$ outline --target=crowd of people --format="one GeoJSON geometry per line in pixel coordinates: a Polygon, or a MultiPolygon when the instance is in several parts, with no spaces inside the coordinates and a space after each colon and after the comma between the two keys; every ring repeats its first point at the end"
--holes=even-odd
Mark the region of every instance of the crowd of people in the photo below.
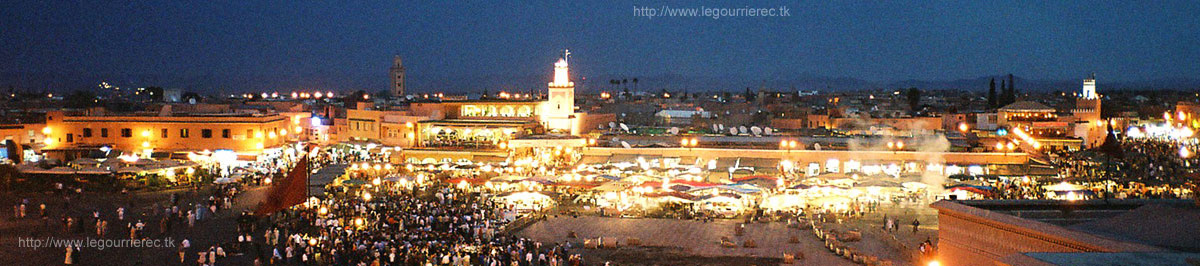
{"type": "MultiPolygon", "coordinates": [[[[13,204],[11,218],[15,223],[33,223],[32,230],[26,231],[28,237],[61,237],[65,238],[88,237],[103,239],[129,239],[133,240],[157,238],[176,235],[218,215],[223,215],[232,207],[234,198],[241,193],[241,185],[219,185],[196,191],[169,192],[163,197],[130,194],[127,190],[118,195],[105,195],[86,193],[79,189],[56,183],[52,195],[22,198],[13,204]]],[[[65,264],[79,264],[82,253],[87,249],[80,246],[63,247],[65,264]]],[[[181,252],[187,251],[190,247],[188,239],[181,239],[181,252]]],[[[210,249],[221,249],[213,245],[210,249]]]]}
{"type": "Polygon", "coordinates": [[[1200,158],[1195,154],[1200,146],[1195,143],[1155,139],[1131,139],[1127,138],[1120,141],[1120,150],[1107,152],[1098,151],[1077,153],[1060,157],[1067,159],[1061,161],[1059,167],[1070,173],[1072,177],[1084,180],[1101,180],[1109,178],[1155,184],[1183,184],[1193,180],[1197,174],[1195,165],[1200,163],[1200,158]]]}
{"type": "Polygon", "coordinates": [[[263,236],[266,248],[257,259],[261,262],[271,264],[285,263],[355,265],[576,265],[582,264],[581,256],[570,254],[571,248],[569,243],[546,244],[510,236],[504,229],[509,222],[502,207],[491,201],[444,183],[435,183],[429,186],[405,188],[397,186],[385,186],[370,188],[356,188],[334,194],[319,203],[286,211],[263,236]],[[371,193],[371,197],[363,197],[360,193],[371,193]]]}

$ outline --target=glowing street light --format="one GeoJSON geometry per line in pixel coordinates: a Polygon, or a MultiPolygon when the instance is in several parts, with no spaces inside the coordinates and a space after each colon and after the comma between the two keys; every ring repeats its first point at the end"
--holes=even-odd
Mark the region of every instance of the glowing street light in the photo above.
{"type": "Polygon", "coordinates": [[[1005,156],[1007,156],[1007,153],[1014,151],[1016,147],[1015,143],[1011,142],[1004,143],[1002,142],[997,142],[995,146],[996,150],[1004,152],[1005,156]]]}
{"type": "Polygon", "coordinates": [[[690,152],[694,147],[698,145],[698,138],[693,137],[691,138],[684,138],[680,139],[681,147],[688,147],[690,152]]]}
{"type": "Polygon", "coordinates": [[[792,152],[790,151],[797,148],[799,144],[796,140],[788,140],[784,139],[786,140],[781,140],[779,144],[780,145],[780,149],[784,149],[788,151],[788,153],[792,152]]]}
{"type": "Polygon", "coordinates": [[[887,144],[889,150],[892,150],[894,154],[898,152],[899,150],[903,150],[904,146],[904,145],[903,141],[889,141],[887,144]]]}

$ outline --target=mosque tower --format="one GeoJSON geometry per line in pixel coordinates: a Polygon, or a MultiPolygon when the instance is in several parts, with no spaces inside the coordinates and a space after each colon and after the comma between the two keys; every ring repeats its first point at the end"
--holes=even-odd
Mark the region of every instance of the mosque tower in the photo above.
{"type": "Polygon", "coordinates": [[[1100,120],[1101,101],[1099,96],[1096,92],[1096,82],[1094,74],[1091,77],[1084,79],[1081,92],[1076,99],[1076,106],[1073,112],[1079,121],[1095,122],[1100,120]]]}
{"type": "Polygon", "coordinates": [[[1077,126],[1075,136],[1082,138],[1086,147],[1095,147],[1101,144],[1107,132],[1106,131],[1107,126],[1101,116],[1101,98],[1096,92],[1096,83],[1094,74],[1083,80],[1082,88],[1076,100],[1076,105],[1072,112],[1077,126]]]}
{"type": "Polygon", "coordinates": [[[391,91],[392,96],[399,97],[404,96],[406,92],[405,83],[405,69],[402,63],[402,59],[399,55],[395,55],[393,62],[393,66],[389,70],[390,77],[391,83],[391,91]]]}
{"type": "Polygon", "coordinates": [[[542,111],[543,121],[545,121],[547,129],[568,133],[576,132],[578,129],[574,127],[574,83],[570,81],[568,61],[569,51],[564,51],[564,57],[559,59],[554,65],[553,79],[548,85],[548,101],[543,104],[542,111]]]}

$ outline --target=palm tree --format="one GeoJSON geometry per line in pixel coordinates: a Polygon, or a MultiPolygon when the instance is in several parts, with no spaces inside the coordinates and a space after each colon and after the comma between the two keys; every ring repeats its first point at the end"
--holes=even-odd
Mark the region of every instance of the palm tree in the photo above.
{"type": "Polygon", "coordinates": [[[628,79],[622,79],[621,82],[624,86],[625,84],[625,88],[629,88],[627,87],[628,81],[628,79]]]}
{"type": "Polygon", "coordinates": [[[632,79],[632,81],[634,84],[635,90],[638,90],[638,85],[637,87],[638,81],[638,77],[637,79],[636,77],[632,79]]]}

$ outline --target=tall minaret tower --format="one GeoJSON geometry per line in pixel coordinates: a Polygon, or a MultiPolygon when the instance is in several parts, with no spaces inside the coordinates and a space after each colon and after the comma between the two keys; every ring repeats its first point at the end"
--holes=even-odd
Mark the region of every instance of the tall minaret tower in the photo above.
{"type": "Polygon", "coordinates": [[[549,90],[549,97],[542,109],[542,115],[548,129],[568,132],[572,132],[578,129],[573,128],[574,106],[574,84],[569,77],[568,63],[569,51],[564,51],[564,57],[559,59],[554,65],[553,81],[548,84],[549,90]]]}
{"type": "Polygon", "coordinates": [[[1096,81],[1093,73],[1092,76],[1083,80],[1082,89],[1076,101],[1076,108],[1074,112],[1079,120],[1086,120],[1090,122],[1100,121],[1101,100],[1096,92],[1096,81]]]}
{"type": "Polygon", "coordinates": [[[1096,87],[1095,74],[1093,74],[1088,78],[1084,79],[1082,89],[1082,93],[1079,97],[1086,99],[1094,99],[1098,98],[1096,91],[1096,87]]]}
{"type": "Polygon", "coordinates": [[[1102,100],[1096,92],[1096,82],[1094,74],[1083,80],[1082,88],[1079,95],[1076,99],[1076,104],[1075,108],[1072,112],[1075,118],[1076,124],[1080,126],[1076,128],[1076,136],[1083,138],[1087,147],[1094,147],[1101,144],[1107,133],[1107,125],[1105,125],[1101,115],[1102,100]]]}
{"type": "Polygon", "coordinates": [[[405,84],[405,69],[402,63],[402,59],[399,55],[395,55],[393,62],[393,66],[389,70],[390,77],[391,81],[391,89],[390,91],[393,96],[399,97],[404,96],[406,91],[405,84]]]}

